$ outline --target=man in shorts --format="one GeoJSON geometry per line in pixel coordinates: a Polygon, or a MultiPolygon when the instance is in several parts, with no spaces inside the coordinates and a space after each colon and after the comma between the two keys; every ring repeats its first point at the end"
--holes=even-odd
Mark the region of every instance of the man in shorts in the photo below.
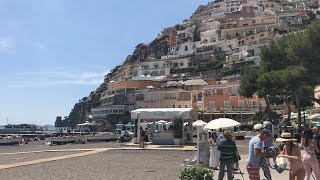
{"type": "Polygon", "coordinates": [[[261,157],[266,157],[268,154],[264,152],[265,153],[262,153],[263,143],[263,141],[267,141],[271,136],[271,132],[269,130],[265,129],[263,129],[260,133],[253,137],[249,142],[249,152],[248,156],[246,160],[247,163],[246,168],[248,172],[250,180],[260,180],[260,176],[259,172],[260,166],[261,157]]]}

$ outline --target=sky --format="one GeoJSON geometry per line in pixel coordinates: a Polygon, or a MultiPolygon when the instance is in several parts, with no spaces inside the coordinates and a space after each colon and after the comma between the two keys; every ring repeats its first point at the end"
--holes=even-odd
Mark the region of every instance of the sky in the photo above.
{"type": "Polygon", "coordinates": [[[126,57],[132,53],[136,45],[143,42],[148,43],[152,41],[163,28],[175,25],[190,17],[199,5],[206,5],[209,0],[71,0],[56,0],[52,1],[36,0],[0,0],[0,7],[0,124],[34,123],[39,125],[54,124],[56,116],[68,116],[75,103],[83,97],[88,96],[90,92],[95,90],[103,81],[104,77],[110,70],[124,61],[126,57]]]}

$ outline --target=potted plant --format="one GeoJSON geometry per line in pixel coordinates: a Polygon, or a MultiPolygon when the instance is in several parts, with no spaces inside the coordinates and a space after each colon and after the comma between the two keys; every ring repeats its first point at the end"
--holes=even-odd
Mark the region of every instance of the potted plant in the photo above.
{"type": "Polygon", "coordinates": [[[132,140],[132,141],[134,144],[138,144],[137,139],[137,134],[138,128],[137,130],[138,126],[138,120],[136,119],[134,123],[134,134],[132,140]]]}
{"type": "Polygon", "coordinates": [[[181,170],[179,178],[179,180],[212,180],[213,178],[213,172],[203,167],[198,165],[199,166],[187,167],[181,170]]]}
{"type": "Polygon", "coordinates": [[[177,117],[173,119],[173,133],[175,145],[181,145],[182,143],[183,127],[183,119],[181,117],[177,117]]]}

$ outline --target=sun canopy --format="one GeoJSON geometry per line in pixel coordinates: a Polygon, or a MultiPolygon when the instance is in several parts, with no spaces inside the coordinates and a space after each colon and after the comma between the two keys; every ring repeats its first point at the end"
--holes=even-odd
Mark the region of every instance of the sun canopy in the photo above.
{"type": "Polygon", "coordinates": [[[220,119],[216,119],[209,122],[204,128],[205,129],[216,129],[225,128],[229,128],[237,126],[238,126],[242,125],[238,122],[234,120],[227,118],[218,118],[220,119]]]}
{"type": "Polygon", "coordinates": [[[148,120],[154,120],[173,119],[179,117],[183,118],[185,120],[192,120],[196,118],[197,118],[197,112],[195,109],[191,108],[148,108],[146,109],[138,109],[131,111],[131,118],[134,119],[139,119],[137,118],[148,120]],[[139,118],[138,115],[138,114],[140,114],[139,118]]]}

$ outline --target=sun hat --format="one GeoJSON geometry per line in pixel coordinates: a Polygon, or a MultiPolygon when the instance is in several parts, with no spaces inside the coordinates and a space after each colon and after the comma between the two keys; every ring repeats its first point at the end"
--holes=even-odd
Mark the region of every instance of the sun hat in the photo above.
{"type": "Polygon", "coordinates": [[[285,132],[284,131],[281,135],[281,137],[276,139],[276,141],[282,142],[289,141],[297,141],[297,139],[292,138],[292,137],[291,133],[285,132]]]}
{"type": "Polygon", "coordinates": [[[255,125],[254,125],[253,129],[256,130],[261,130],[263,126],[262,124],[257,124],[255,125]]]}

